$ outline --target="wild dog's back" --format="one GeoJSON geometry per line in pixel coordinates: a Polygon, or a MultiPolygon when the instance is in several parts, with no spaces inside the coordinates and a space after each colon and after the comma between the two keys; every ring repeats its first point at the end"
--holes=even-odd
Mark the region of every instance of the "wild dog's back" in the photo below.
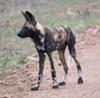
{"type": "MultiPolygon", "coordinates": [[[[52,47],[53,48],[54,47],[55,49],[59,49],[63,47],[65,47],[65,43],[68,42],[69,39],[70,37],[70,32],[71,32],[71,29],[69,27],[66,27],[66,26],[59,26],[58,28],[46,28],[46,32],[48,36],[46,36],[47,38],[46,39],[49,40],[48,47],[52,47]],[[48,36],[50,36],[48,37],[48,36]]],[[[48,42],[48,41],[47,42],[48,42]]]]}

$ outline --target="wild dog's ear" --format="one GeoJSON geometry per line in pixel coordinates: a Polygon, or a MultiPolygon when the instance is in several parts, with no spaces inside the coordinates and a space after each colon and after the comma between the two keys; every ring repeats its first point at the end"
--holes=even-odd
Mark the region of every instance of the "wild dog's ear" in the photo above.
{"type": "Polygon", "coordinates": [[[25,16],[28,16],[26,17],[27,21],[32,22],[35,26],[37,22],[34,16],[35,15],[33,15],[28,11],[26,11],[25,14],[25,16]]]}
{"type": "Polygon", "coordinates": [[[25,17],[25,14],[22,10],[21,12],[25,17]]]}
{"type": "Polygon", "coordinates": [[[24,12],[22,10],[21,12],[27,22],[28,18],[24,12]]]}

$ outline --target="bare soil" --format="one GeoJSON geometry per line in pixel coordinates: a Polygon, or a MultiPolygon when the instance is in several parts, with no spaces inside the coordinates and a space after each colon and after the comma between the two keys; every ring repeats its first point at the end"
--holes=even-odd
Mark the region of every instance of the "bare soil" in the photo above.
{"type": "MultiPolygon", "coordinates": [[[[90,28],[85,31],[82,32],[77,34],[77,46],[76,44],[77,52],[77,56],[81,64],[83,71],[83,75],[84,83],[80,85],[77,84],[77,79],[78,77],[76,67],[72,59],[69,55],[67,51],[66,52],[66,60],[68,61],[69,71],[68,76],[66,81],[66,85],[63,87],[59,87],[59,89],[52,89],[52,84],[50,70],[50,66],[47,58],[44,70],[44,75],[43,79],[42,88],[38,91],[31,91],[30,89],[32,85],[32,84],[36,83],[36,79],[38,68],[38,56],[33,54],[26,59],[34,61],[33,62],[33,64],[29,65],[28,65],[24,68],[17,70],[13,70],[15,71],[6,74],[4,73],[0,73],[0,98],[53,98],[51,97],[56,98],[100,98],[100,28],[99,26],[95,26],[95,27],[90,28]]],[[[57,74],[57,79],[60,80],[62,79],[63,75],[63,69],[61,64],[59,64],[60,62],[57,56],[57,55],[54,56],[55,60],[55,66],[57,74]]]]}

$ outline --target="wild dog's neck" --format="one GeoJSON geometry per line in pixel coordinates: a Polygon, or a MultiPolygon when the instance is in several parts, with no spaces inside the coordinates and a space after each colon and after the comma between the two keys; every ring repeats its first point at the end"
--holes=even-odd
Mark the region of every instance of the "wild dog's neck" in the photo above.
{"type": "Polygon", "coordinates": [[[45,39],[44,35],[41,34],[41,31],[37,30],[33,36],[31,38],[35,44],[37,46],[38,46],[42,47],[44,44],[45,39]]]}
{"type": "Polygon", "coordinates": [[[43,26],[37,22],[37,24],[35,28],[36,28],[36,31],[34,32],[32,37],[31,38],[34,42],[36,46],[40,51],[41,49],[44,50],[44,46],[45,38],[45,30],[43,26]]]}
{"type": "Polygon", "coordinates": [[[36,28],[37,29],[41,31],[39,32],[43,35],[45,35],[45,31],[43,26],[38,22],[37,21],[36,28]]]}

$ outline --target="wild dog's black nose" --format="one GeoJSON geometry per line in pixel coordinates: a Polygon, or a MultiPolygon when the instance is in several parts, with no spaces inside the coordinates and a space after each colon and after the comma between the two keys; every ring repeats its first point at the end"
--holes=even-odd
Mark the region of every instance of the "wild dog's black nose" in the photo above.
{"type": "Polygon", "coordinates": [[[16,35],[21,38],[22,38],[22,35],[19,33],[16,35]]]}
{"type": "Polygon", "coordinates": [[[17,35],[18,36],[20,36],[19,32],[17,35]]]}

